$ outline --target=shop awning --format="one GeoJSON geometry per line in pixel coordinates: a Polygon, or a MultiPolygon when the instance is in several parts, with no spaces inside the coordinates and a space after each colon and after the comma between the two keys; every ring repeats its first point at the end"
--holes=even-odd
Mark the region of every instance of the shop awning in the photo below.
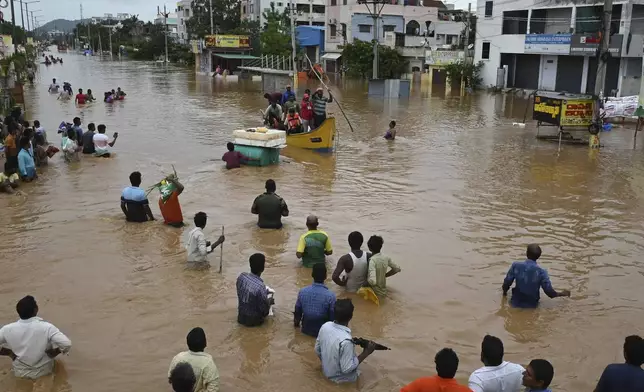
{"type": "Polygon", "coordinates": [[[326,53],[319,59],[324,60],[336,60],[342,56],[342,53],[326,53]]]}
{"type": "Polygon", "coordinates": [[[214,53],[213,54],[213,55],[224,59],[233,60],[251,60],[260,59],[260,57],[252,56],[253,55],[240,54],[224,53],[226,54],[214,53]]]}

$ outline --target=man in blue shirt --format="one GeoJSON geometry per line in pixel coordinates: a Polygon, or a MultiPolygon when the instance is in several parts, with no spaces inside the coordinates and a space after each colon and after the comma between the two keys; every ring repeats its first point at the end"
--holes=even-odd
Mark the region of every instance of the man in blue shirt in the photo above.
{"type": "Polygon", "coordinates": [[[551,298],[560,297],[570,297],[570,291],[566,290],[559,292],[555,291],[552,286],[547,271],[538,265],[537,261],[541,255],[541,248],[536,244],[530,244],[527,248],[527,260],[520,262],[514,262],[510,268],[502,285],[503,295],[505,296],[513,283],[516,279],[516,283],[512,291],[511,305],[515,307],[526,308],[536,308],[540,298],[540,289],[543,289],[547,296],[551,298]]]}
{"type": "Polygon", "coordinates": [[[142,176],[140,172],[136,171],[130,174],[129,178],[132,186],[125,188],[122,193],[121,200],[121,208],[125,215],[128,222],[145,222],[149,220],[155,220],[150,209],[146,193],[140,186],[142,180],[142,176]]]}
{"type": "Polygon", "coordinates": [[[297,329],[302,324],[302,333],[313,337],[317,337],[321,326],[325,323],[334,319],[334,309],[336,301],[336,296],[324,284],[327,277],[326,265],[323,263],[315,263],[312,268],[312,276],[315,283],[300,290],[296,302],[294,314],[294,325],[297,329]]]}
{"type": "Polygon", "coordinates": [[[238,300],[238,323],[248,327],[255,327],[263,324],[270,311],[270,307],[274,304],[274,299],[268,296],[269,292],[265,284],[261,278],[265,268],[265,256],[260,253],[254,253],[249,259],[251,273],[244,272],[240,274],[237,280],[236,285],[238,300]]]}
{"type": "Polygon", "coordinates": [[[283,105],[288,101],[291,96],[296,97],[294,92],[291,90],[291,86],[289,85],[286,86],[286,90],[283,94],[281,98],[280,104],[283,105]]]}
{"type": "Polygon", "coordinates": [[[621,364],[610,364],[604,370],[594,391],[597,392],[644,392],[644,371],[641,367],[644,362],[644,340],[639,336],[633,335],[625,338],[625,342],[623,347],[625,363],[621,364]]]}

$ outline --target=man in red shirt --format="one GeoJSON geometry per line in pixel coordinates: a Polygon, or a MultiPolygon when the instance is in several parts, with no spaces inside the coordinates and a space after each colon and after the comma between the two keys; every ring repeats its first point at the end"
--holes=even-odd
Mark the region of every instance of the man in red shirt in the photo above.
{"type": "Polygon", "coordinates": [[[305,93],[303,96],[303,99],[300,106],[300,117],[302,121],[302,127],[304,132],[308,132],[310,124],[312,126],[311,122],[313,118],[313,106],[310,100],[310,95],[305,93]]]}
{"type": "Polygon", "coordinates": [[[435,362],[437,375],[432,377],[422,377],[403,387],[399,392],[472,392],[469,388],[460,384],[454,379],[458,366],[459,361],[457,355],[452,349],[444,348],[435,355],[435,362]]]}
{"type": "Polygon", "coordinates": [[[227,145],[228,152],[223,155],[222,160],[226,162],[226,168],[228,169],[239,168],[243,162],[251,160],[256,160],[246,156],[240,152],[234,150],[235,146],[232,142],[228,142],[227,145]]]}
{"type": "Polygon", "coordinates": [[[86,100],[86,95],[84,94],[82,89],[80,89],[79,88],[78,93],[75,98],[76,105],[77,104],[85,104],[86,100]]]}

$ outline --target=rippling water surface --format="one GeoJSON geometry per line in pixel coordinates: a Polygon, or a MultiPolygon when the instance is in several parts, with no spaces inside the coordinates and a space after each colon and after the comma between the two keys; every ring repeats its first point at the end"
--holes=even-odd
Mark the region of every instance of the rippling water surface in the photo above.
{"type": "MultiPolygon", "coordinates": [[[[222,84],[184,70],[130,62],[105,62],[69,54],[63,64],[41,69],[35,86],[26,91],[30,119],[39,119],[49,131],[49,140],[57,144],[56,125],[77,115],[120,133],[113,160],[88,158],[67,166],[58,155],[36,183],[23,186],[24,196],[1,197],[0,324],[15,320],[15,302],[27,293],[37,296],[42,314],[72,338],[75,348],[63,361],[53,390],[154,392],[168,390],[166,375],[170,358],[185,347],[185,337],[190,328],[201,325],[207,332],[209,349],[219,367],[223,391],[334,391],[338,390],[391,391],[419,376],[434,374],[433,354],[445,345],[454,348],[460,356],[459,379],[463,382],[479,365],[480,340],[488,332],[504,339],[507,360],[524,364],[537,357],[549,358],[556,368],[554,387],[560,391],[591,390],[607,362],[621,361],[621,345],[626,334],[642,333],[643,271],[639,258],[643,236],[644,157],[640,148],[632,150],[632,132],[618,129],[602,138],[607,147],[596,153],[584,147],[566,147],[558,156],[556,145],[535,141],[533,126],[513,128],[510,123],[523,116],[523,103],[508,97],[481,95],[463,98],[435,91],[415,91],[409,100],[385,102],[367,98],[362,84],[334,86],[356,130],[353,134],[341,117],[338,153],[328,156],[287,148],[280,166],[225,171],[220,160],[232,130],[258,124],[258,109],[266,106],[258,85],[222,84]],[[391,297],[379,308],[357,298],[352,331],[392,347],[392,351],[374,353],[361,367],[363,374],[357,386],[333,386],[322,377],[312,341],[293,329],[291,313],[298,289],[311,283],[310,271],[299,267],[294,254],[298,238],[305,230],[305,216],[315,213],[335,244],[331,264],[348,251],[347,234],[354,230],[385,237],[385,251],[402,266],[403,272],[389,280],[391,297]],[[187,222],[200,209],[210,216],[206,234],[214,239],[225,224],[224,273],[185,270],[185,232],[154,223],[141,225],[124,223],[118,199],[131,171],[142,171],[146,188],[170,171],[173,163],[187,191],[180,198],[187,222]],[[502,299],[499,287],[511,261],[524,258],[525,244],[539,241],[544,251],[541,262],[549,271],[555,287],[572,289],[572,299],[544,299],[538,311],[512,311],[502,299]],[[276,317],[261,328],[247,329],[236,325],[235,276],[248,269],[247,258],[256,251],[267,254],[266,283],[277,290],[276,317]],[[268,178],[275,179],[292,212],[281,231],[259,231],[249,208],[268,178]],[[99,102],[80,109],[45,92],[52,77],[71,81],[74,88],[91,88],[99,99],[103,91],[121,86],[129,95],[126,100],[109,106],[99,102]],[[399,137],[393,144],[381,138],[391,118],[398,119],[399,137]]],[[[31,386],[12,379],[9,360],[0,361],[0,391],[28,391],[31,386]]],[[[218,264],[218,251],[210,259],[218,264]]]]}

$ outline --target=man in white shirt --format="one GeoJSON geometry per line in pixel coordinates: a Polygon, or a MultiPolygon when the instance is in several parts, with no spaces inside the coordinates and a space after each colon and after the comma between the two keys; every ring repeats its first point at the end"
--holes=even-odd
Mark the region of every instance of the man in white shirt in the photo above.
{"type": "Polygon", "coordinates": [[[49,87],[48,92],[51,93],[58,93],[59,91],[59,86],[57,83],[55,78],[54,78],[52,83],[49,87]]]}
{"type": "Polygon", "coordinates": [[[521,366],[512,362],[503,361],[504,349],[502,341],[498,338],[487,334],[483,339],[481,353],[481,360],[485,366],[473,372],[469,379],[468,387],[474,392],[519,392],[522,387],[522,380],[525,369],[521,366]]]}
{"type": "Polygon", "coordinates": [[[187,344],[190,351],[185,351],[178,354],[172,360],[168,373],[169,383],[173,383],[172,375],[175,368],[182,363],[188,363],[192,368],[196,381],[192,390],[195,392],[219,392],[219,373],[211,355],[203,352],[207,345],[206,335],[202,328],[198,327],[192,329],[187,336],[187,344]]]}
{"type": "Polygon", "coordinates": [[[93,135],[92,139],[95,149],[95,156],[110,157],[109,147],[113,147],[118,137],[118,132],[114,132],[113,139],[110,143],[109,138],[105,133],[106,131],[106,127],[103,123],[98,126],[98,133],[93,135]]]}
{"type": "Polygon", "coordinates": [[[16,377],[31,379],[36,379],[52,373],[54,368],[54,358],[62,353],[67,353],[71,347],[71,341],[53,325],[36,316],[39,308],[33,296],[26,296],[18,302],[16,308],[21,320],[5,325],[0,330],[0,355],[10,356],[13,360],[13,370],[16,377]]]}
{"type": "Polygon", "coordinates": [[[315,346],[315,350],[322,363],[322,369],[325,376],[332,381],[338,383],[353,382],[357,381],[359,374],[358,366],[375,350],[375,343],[371,342],[366,346],[358,357],[355,353],[355,345],[352,341],[351,331],[348,327],[349,321],[352,319],[354,307],[350,299],[341,299],[336,301],[334,312],[334,321],[325,322],[320,329],[315,346]]]}
{"type": "Polygon", "coordinates": [[[187,247],[187,258],[189,263],[201,263],[208,264],[207,254],[211,253],[214,249],[225,241],[225,236],[220,236],[218,240],[213,244],[205,240],[205,236],[203,232],[207,222],[207,215],[203,212],[198,212],[194,218],[195,228],[190,231],[186,249],[187,247]]]}

